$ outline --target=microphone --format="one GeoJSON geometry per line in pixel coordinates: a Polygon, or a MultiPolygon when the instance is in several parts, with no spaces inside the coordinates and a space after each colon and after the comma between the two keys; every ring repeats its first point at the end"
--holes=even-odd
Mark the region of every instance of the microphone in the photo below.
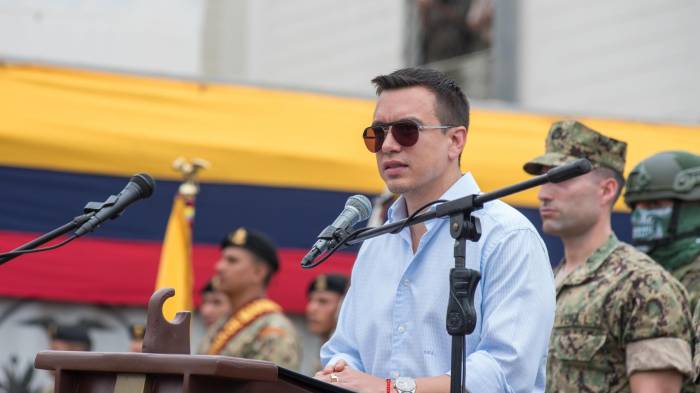
{"type": "Polygon", "coordinates": [[[151,196],[155,187],[155,183],[153,179],[149,174],[141,173],[133,176],[121,192],[115,196],[111,195],[105,202],[96,204],[91,202],[86,205],[86,210],[95,210],[96,212],[91,218],[73,233],[77,236],[81,236],[95,229],[106,220],[118,217],[125,208],[134,202],[138,200],[147,198],[151,196]]]}
{"type": "Polygon", "coordinates": [[[358,194],[349,197],[343,210],[331,225],[327,227],[319,234],[318,239],[311,249],[302,260],[302,266],[306,266],[310,264],[320,255],[324,252],[329,250],[333,245],[332,239],[334,234],[337,230],[345,230],[353,226],[357,223],[368,219],[371,213],[372,208],[370,200],[363,195],[358,194]]]}
{"type": "Polygon", "coordinates": [[[592,168],[591,162],[584,158],[582,158],[567,164],[555,167],[547,171],[545,175],[548,181],[552,183],[557,183],[588,173],[592,168]]]}

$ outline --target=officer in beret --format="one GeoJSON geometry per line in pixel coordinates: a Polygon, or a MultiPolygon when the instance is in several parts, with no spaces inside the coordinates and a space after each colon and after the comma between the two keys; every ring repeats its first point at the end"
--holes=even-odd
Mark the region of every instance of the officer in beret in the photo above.
{"type": "Polygon", "coordinates": [[[291,322],[283,313],[280,306],[266,297],[266,288],[279,267],[278,256],[274,245],[264,234],[245,228],[239,228],[226,236],[221,243],[221,256],[216,265],[216,278],[219,290],[227,295],[231,308],[231,313],[212,326],[199,348],[199,353],[205,354],[230,356],[271,361],[282,367],[294,370],[298,370],[300,359],[300,349],[299,340],[291,322]]]}
{"type": "Polygon", "coordinates": [[[321,274],[314,279],[310,284],[307,291],[308,302],[306,306],[306,320],[308,330],[317,335],[321,338],[322,342],[326,342],[330,337],[336,325],[337,317],[343,297],[347,290],[349,284],[349,280],[347,276],[340,274],[321,274]]]}
{"type": "Polygon", "coordinates": [[[39,326],[45,329],[49,339],[49,347],[51,350],[64,351],[90,351],[92,348],[92,342],[88,332],[90,328],[103,329],[107,327],[100,322],[85,318],[82,318],[75,323],[61,323],[51,317],[41,317],[23,321],[23,324],[39,326]]]}
{"type": "Polygon", "coordinates": [[[129,333],[130,339],[129,350],[132,352],[140,352],[142,351],[144,336],[145,338],[145,332],[146,326],[143,324],[138,323],[129,325],[129,333]]]}
{"type": "Polygon", "coordinates": [[[544,184],[538,194],[544,233],[560,237],[564,245],[565,257],[555,270],[556,294],[556,315],[549,348],[546,389],[551,392],[637,392],[642,387],[663,391],[680,391],[683,380],[692,375],[690,342],[692,336],[689,307],[685,291],[679,282],[650,258],[633,247],[618,240],[611,228],[611,211],[624,184],[623,174],[627,144],[606,136],[577,121],[570,120],[553,123],[546,140],[546,153],[527,162],[523,169],[530,174],[538,175],[551,168],[582,158],[590,159],[594,169],[589,173],[563,182],[544,184]]]}
{"type": "MultiPolygon", "coordinates": [[[[349,285],[349,278],[345,275],[334,273],[329,274],[322,274],[316,277],[310,284],[307,290],[306,320],[307,328],[310,332],[316,335],[320,338],[322,344],[328,341],[336,327],[338,314],[339,314],[341,304],[349,285]]],[[[316,372],[323,368],[318,357],[314,366],[316,372]]]]}
{"type": "Polygon", "coordinates": [[[204,287],[200,290],[201,296],[201,302],[199,308],[200,314],[206,328],[208,329],[212,326],[222,317],[231,313],[231,311],[227,295],[219,290],[214,284],[215,280],[212,279],[206,283],[204,287]]]}
{"type": "MultiPolygon", "coordinates": [[[[23,321],[23,324],[30,325],[39,326],[46,330],[49,340],[49,349],[56,351],[90,351],[92,348],[92,341],[88,332],[90,328],[103,329],[107,327],[101,323],[87,318],[82,318],[75,323],[61,323],[51,317],[40,317],[23,321]]],[[[49,393],[54,392],[54,385],[53,381],[40,390],[41,393],[49,393]]],[[[50,373],[55,376],[55,371],[51,370],[50,373]]]]}

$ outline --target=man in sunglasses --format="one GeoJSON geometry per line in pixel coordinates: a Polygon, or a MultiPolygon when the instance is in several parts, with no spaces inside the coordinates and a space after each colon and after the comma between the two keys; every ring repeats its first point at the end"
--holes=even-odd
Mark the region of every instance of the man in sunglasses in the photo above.
{"type": "MultiPolygon", "coordinates": [[[[448,284],[449,270],[454,267],[453,244],[448,219],[438,219],[403,229],[400,233],[378,237],[365,242],[359,252],[354,268],[350,288],[342,307],[336,331],[320,352],[325,369],[316,374],[316,378],[357,391],[381,391],[430,393],[450,391],[451,339],[446,330],[445,321],[449,293],[448,284]]],[[[465,388],[471,392],[543,392],[547,344],[554,316],[554,282],[545,246],[532,224],[513,208],[496,200],[474,214],[480,219],[483,233],[479,241],[467,243],[466,266],[481,273],[481,280],[475,294],[477,325],[473,333],[466,337],[465,388]]],[[[451,200],[480,192],[472,175],[460,171],[460,157],[466,141],[469,121],[469,107],[465,96],[456,84],[437,71],[410,68],[374,78],[378,96],[372,125],[363,131],[364,143],[375,154],[379,173],[390,191],[401,196],[389,209],[388,222],[400,221],[436,200],[451,200]]]]}

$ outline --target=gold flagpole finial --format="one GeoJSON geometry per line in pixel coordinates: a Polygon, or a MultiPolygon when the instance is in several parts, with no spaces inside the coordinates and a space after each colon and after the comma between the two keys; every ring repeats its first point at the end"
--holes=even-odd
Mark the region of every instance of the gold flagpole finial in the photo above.
{"type": "Polygon", "coordinates": [[[203,159],[195,158],[189,161],[182,157],[179,157],[171,164],[176,171],[180,172],[183,177],[183,182],[179,188],[179,193],[186,196],[194,197],[198,193],[199,189],[197,180],[197,176],[200,170],[209,168],[210,166],[209,162],[203,159]]]}

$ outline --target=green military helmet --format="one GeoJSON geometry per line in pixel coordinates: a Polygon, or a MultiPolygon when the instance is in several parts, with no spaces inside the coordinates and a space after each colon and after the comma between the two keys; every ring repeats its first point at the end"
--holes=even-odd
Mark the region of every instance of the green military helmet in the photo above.
{"type": "Polygon", "coordinates": [[[656,154],[640,162],[629,174],[624,195],[625,202],[631,209],[636,202],[665,199],[672,199],[684,201],[691,201],[700,200],[700,156],[684,151],[671,151],[656,154]]]}

